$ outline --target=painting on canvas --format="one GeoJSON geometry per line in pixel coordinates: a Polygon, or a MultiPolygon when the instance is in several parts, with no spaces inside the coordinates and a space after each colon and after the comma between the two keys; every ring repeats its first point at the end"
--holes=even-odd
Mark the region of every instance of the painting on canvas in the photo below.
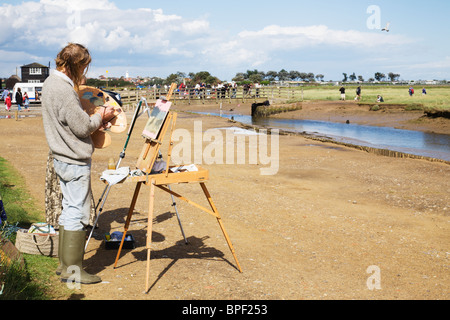
{"type": "Polygon", "coordinates": [[[160,131],[170,109],[172,103],[169,101],[158,100],[154,108],[153,109],[149,119],[146,125],[142,134],[144,138],[150,139],[152,140],[156,139],[160,131]]]}

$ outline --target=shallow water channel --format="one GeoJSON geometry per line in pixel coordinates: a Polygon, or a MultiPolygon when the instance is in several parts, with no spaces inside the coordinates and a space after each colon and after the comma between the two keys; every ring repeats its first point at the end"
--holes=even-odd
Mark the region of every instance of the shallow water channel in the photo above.
{"type": "Polygon", "coordinates": [[[214,113],[205,113],[199,112],[197,113],[224,117],[230,119],[246,124],[260,126],[294,132],[311,134],[319,136],[324,136],[333,140],[346,143],[380,149],[384,149],[443,160],[450,161],[450,135],[420,132],[416,131],[397,129],[389,127],[380,127],[361,125],[309,120],[276,119],[272,118],[254,118],[244,115],[234,115],[214,113]]]}

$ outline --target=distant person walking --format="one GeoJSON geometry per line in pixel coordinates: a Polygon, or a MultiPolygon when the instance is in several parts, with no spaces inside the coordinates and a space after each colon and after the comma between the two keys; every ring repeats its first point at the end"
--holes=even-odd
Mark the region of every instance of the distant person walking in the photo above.
{"type": "Polygon", "coordinates": [[[9,94],[10,93],[8,89],[5,89],[2,93],[1,98],[0,96],[0,100],[5,100],[6,98],[9,94]]]}
{"type": "Polygon", "coordinates": [[[355,101],[360,101],[361,97],[361,87],[359,86],[356,90],[356,94],[355,101]]]}
{"type": "Polygon", "coordinates": [[[412,97],[414,94],[414,88],[411,86],[409,89],[409,95],[412,97]]]}
{"type": "Polygon", "coordinates": [[[23,104],[26,111],[31,111],[27,108],[29,108],[29,98],[27,93],[25,91],[23,98],[23,104]]]}
{"type": "Polygon", "coordinates": [[[5,107],[8,112],[10,111],[12,103],[12,97],[11,99],[12,94],[10,93],[9,92],[5,99],[5,107]]]}
{"type": "Polygon", "coordinates": [[[346,90],[344,86],[342,86],[339,90],[341,94],[341,100],[345,101],[346,99],[346,90]]]}
{"type": "Polygon", "coordinates": [[[21,111],[21,107],[23,103],[23,97],[21,92],[21,88],[17,88],[19,89],[17,90],[15,98],[16,98],[16,102],[18,106],[18,111],[21,111]]]}
{"type": "Polygon", "coordinates": [[[426,88],[423,88],[422,91],[422,95],[427,95],[427,92],[426,88]]]}

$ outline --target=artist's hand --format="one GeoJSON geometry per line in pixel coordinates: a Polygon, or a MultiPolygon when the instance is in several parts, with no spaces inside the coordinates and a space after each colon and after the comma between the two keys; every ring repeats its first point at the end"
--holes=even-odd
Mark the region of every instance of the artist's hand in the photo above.
{"type": "Polygon", "coordinates": [[[111,128],[112,124],[109,122],[105,123],[103,123],[100,128],[102,130],[107,130],[107,129],[111,128]]]}
{"type": "Polygon", "coordinates": [[[102,118],[102,120],[103,124],[107,124],[114,116],[115,111],[113,107],[111,106],[109,106],[99,107],[96,113],[98,113],[102,118]]]}
{"type": "Polygon", "coordinates": [[[113,118],[114,118],[115,109],[111,106],[107,106],[109,107],[103,108],[105,109],[102,117],[103,121],[103,123],[107,123],[108,122],[113,118]]]}

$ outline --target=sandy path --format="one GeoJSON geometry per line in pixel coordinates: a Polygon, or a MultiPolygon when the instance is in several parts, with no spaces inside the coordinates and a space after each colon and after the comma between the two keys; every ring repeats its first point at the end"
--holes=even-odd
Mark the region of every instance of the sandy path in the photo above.
{"type": "MultiPolygon", "coordinates": [[[[126,214],[134,189],[132,184],[115,185],[108,199],[95,239],[91,241],[86,257],[87,270],[100,274],[105,283],[92,286],[83,286],[79,296],[89,299],[221,299],[287,299],[449,299],[449,253],[450,167],[444,164],[418,160],[382,157],[329,143],[315,142],[299,136],[280,136],[279,170],[276,176],[262,176],[259,171],[266,165],[204,165],[210,172],[210,180],[207,184],[221,214],[244,272],[239,274],[215,218],[185,203],[177,204],[190,245],[184,245],[169,195],[157,190],[156,197],[151,268],[151,291],[143,295],[146,264],[145,236],[148,207],[148,187],[142,189],[130,229],[136,239],[137,249],[124,251],[117,270],[113,268],[116,251],[106,251],[100,238],[104,232],[122,231],[126,214]],[[381,289],[369,290],[367,283],[369,277],[379,275],[381,289]]],[[[11,162],[26,178],[28,188],[40,207],[44,209],[44,192],[47,149],[40,117],[16,120],[0,119],[0,156],[11,162]]],[[[105,186],[98,180],[110,156],[117,157],[123,147],[127,134],[113,136],[113,145],[94,154],[93,177],[94,196],[98,199],[105,186]]],[[[203,130],[236,125],[223,119],[179,113],[177,128],[193,132],[194,121],[202,121],[203,130]]],[[[122,166],[133,166],[142,148],[141,132],[146,119],[139,119],[122,166]]],[[[179,185],[172,188],[206,206],[198,185],[179,185]]]]}

